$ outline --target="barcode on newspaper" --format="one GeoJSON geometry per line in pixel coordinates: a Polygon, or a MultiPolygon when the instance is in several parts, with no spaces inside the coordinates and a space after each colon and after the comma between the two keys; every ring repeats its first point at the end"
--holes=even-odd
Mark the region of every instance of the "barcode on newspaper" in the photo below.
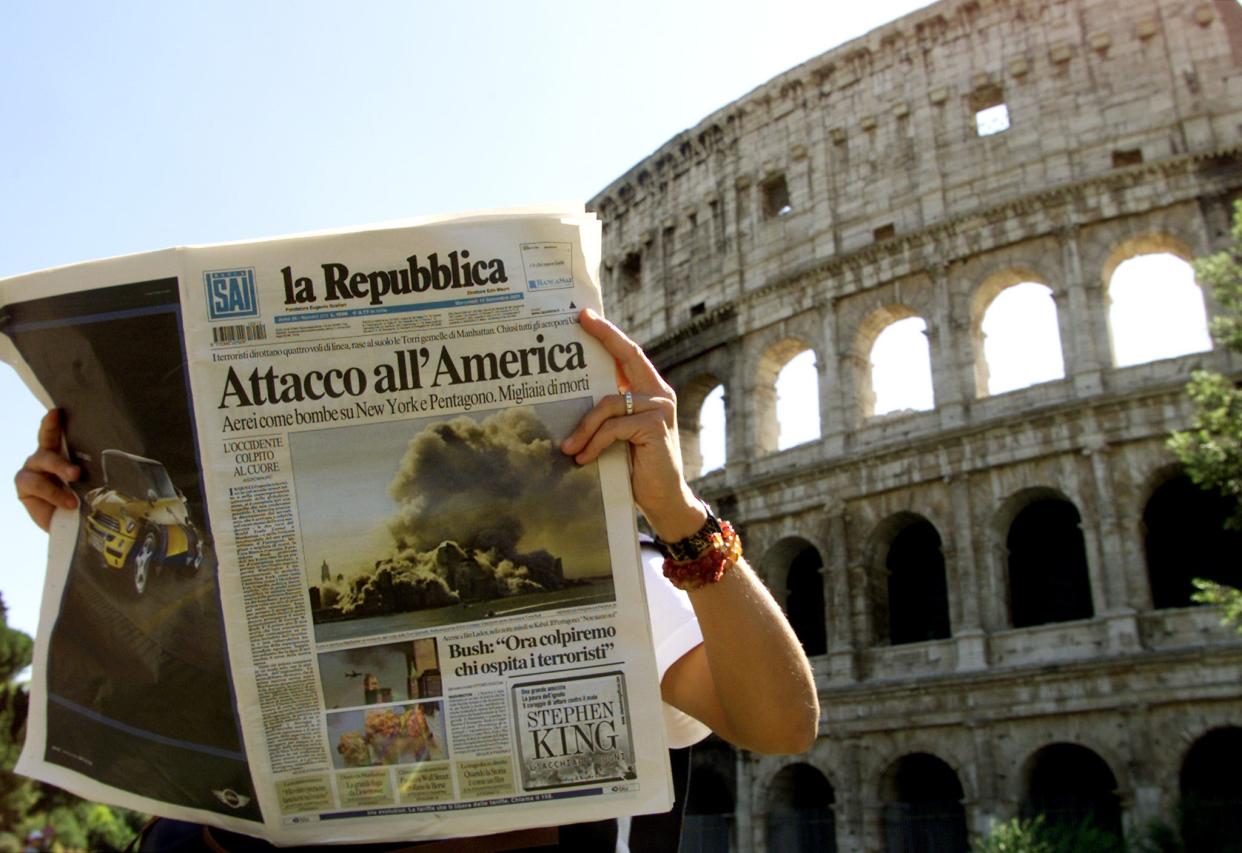
{"type": "Polygon", "coordinates": [[[242,324],[212,327],[213,343],[218,344],[234,344],[267,339],[266,323],[248,323],[242,324]]]}

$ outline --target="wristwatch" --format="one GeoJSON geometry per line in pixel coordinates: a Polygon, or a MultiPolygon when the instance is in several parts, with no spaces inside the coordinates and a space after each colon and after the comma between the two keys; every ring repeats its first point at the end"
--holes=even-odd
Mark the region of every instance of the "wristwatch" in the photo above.
{"type": "Polygon", "coordinates": [[[708,505],[704,503],[703,508],[706,513],[706,518],[701,528],[693,534],[675,542],[666,542],[657,536],[653,539],[655,546],[664,557],[679,562],[694,560],[713,546],[713,535],[722,533],[720,522],[714,515],[708,505]]]}

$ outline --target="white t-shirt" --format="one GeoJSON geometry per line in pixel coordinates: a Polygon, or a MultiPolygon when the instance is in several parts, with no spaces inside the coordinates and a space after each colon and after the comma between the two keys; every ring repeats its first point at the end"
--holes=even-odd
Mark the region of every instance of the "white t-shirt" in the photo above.
{"type": "MultiPolygon", "coordinates": [[[[653,641],[660,681],[670,666],[704,640],[687,593],[676,588],[663,577],[663,556],[644,538],[641,542],[641,559],[653,641]]],[[[664,702],[662,706],[668,746],[673,749],[686,747],[705,739],[711,730],[703,723],[664,702]]],[[[631,853],[632,817],[617,818],[618,834],[614,853],[631,853]]]]}
{"type": "MultiPolygon", "coordinates": [[[[663,575],[663,556],[645,540],[642,544],[641,555],[653,640],[659,675],[661,681],[670,666],[703,641],[702,634],[688,596],[685,592],[674,587],[663,575]]],[[[697,720],[664,702],[663,711],[669,748],[680,748],[689,746],[702,740],[710,734],[710,728],[697,720]]]]}

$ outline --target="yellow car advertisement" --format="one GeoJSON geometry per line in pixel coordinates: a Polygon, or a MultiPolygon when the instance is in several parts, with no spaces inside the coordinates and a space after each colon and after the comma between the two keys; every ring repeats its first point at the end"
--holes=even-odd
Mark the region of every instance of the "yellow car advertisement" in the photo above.
{"type": "Polygon", "coordinates": [[[144,593],[153,574],[175,559],[190,571],[196,571],[203,561],[203,539],[190,520],[184,496],[176,490],[166,470],[160,462],[111,448],[101,453],[105,484],[86,495],[89,511],[84,528],[89,546],[99,553],[109,568],[126,573],[135,595],[144,593]]]}

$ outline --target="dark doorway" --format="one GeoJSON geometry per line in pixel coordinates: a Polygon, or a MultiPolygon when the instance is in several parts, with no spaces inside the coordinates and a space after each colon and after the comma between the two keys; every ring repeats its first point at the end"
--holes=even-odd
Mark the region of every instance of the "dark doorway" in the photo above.
{"type": "Polygon", "coordinates": [[[914,753],[901,758],[889,775],[884,807],[885,850],[889,853],[965,853],[968,849],[966,822],[962,787],[955,771],[941,759],[926,753],[914,753]]]}
{"type": "Polygon", "coordinates": [[[944,558],[941,549],[941,539],[934,525],[925,518],[914,516],[914,520],[901,529],[893,539],[886,558],[889,637],[893,645],[948,638],[951,634],[944,558]]]}
{"type": "Polygon", "coordinates": [[[1105,761],[1092,750],[1076,744],[1058,743],[1040,749],[1032,758],[1026,798],[1022,807],[1022,816],[1031,817],[1042,814],[1048,823],[1074,827],[1087,821],[1120,837],[1122,832],[1120,802],[1116,792],[1116,778],[1105,761]]]}
{"type": "Polygon", "coordinates": [[[1185,475],[1178,475],[1167,481],[1154,491],[1144,510],[1143,519],[1148,575],[1155,609],[1191,606],[1192,578],[1202,578],[1233,586],[1242,585],[1242,531],[1226,529],[1224,525],[1232,510],[1231,501],[1217,494],[1200,489],[1185,475]]]}
{"type": "Polygon", "coordinates": [[[836,853],[835,823],[833,809],[835,799],[832,786],[818,770],[806,764],[798,763],[782,769],[773,780],[770,796],[767,820],[767,850],[782,853],[836,853]]]}
{"type": "Polygon", "coordinates": [[[796,543],[800,546],[788,560],[786,610],[789,620],[807,655],[812,656],[826,654],[826,625],[822,570],[823,562],[817,549],[803,540],[795,540],[781,543],[780,547],[796,543]]]}
{"type": "Polygon", "coordinates": [[[1034,500],[1021,510],[1010,525],[1007,540],[1011,616],[1014,628],[1090,618],[1094,615],[1083,535],[1080,526],[1081,517],[1072,503],[1062,498],[1047,497],[1034,500]]]}
{"type": "Polygon", "coordinates": [[[1242,771],[1242,728],[1226,727],[1209,732],[1197,740],[1186,754],[1180,774],[1181,816],[1182,835],[1186,850],[1207,853],[1242,853],[1242,771]]]}
{"type": "Polygon", "coordinates": [[[728,853],[733,821],[734,799],[728,783],[720,774],[710,767],[695,764],[693,767],[683,826],[680,850],[684,853],[728,853]]]}

